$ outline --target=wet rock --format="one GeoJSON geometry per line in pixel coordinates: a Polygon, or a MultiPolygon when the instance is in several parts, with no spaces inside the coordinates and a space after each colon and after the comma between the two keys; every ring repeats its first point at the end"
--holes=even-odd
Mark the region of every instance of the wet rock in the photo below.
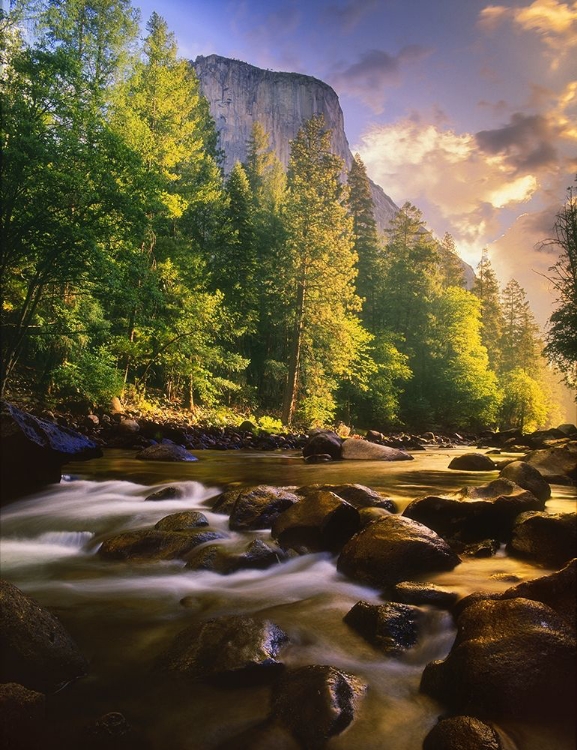
{"type": "Polygon", "coordinates": [[[384,508],[378,507],[365,507],[359,509],[360,527],[363,528],[373,521],[377,520],[385,516],[390,515],[390,511],[385,510],[384,508]]]}
{"type": "Polygon", "coordinates": [[[551,489],[549,484],[536,468],[530,464],[524,461],[513,461],[505,466],[500,472],[500,476],[513,482],[524,489],[528,490],[539,499],[545,501],[551,497],[551,489]]]}
{"type": "Polygon", "coordinates": [[[525,461],[537,469],[544,478],[550,483],[567,485],[577,482],[577,441],[570,441],[558,447],[553,447],[540,449],[531,452],[525,457],[525,461]]]}
{"type": "Polygon", "coordinates": [[[160,489],[152,493],[145,498],[146,501],[160,501],[176,499],[181,499],[184,495],[184,491],[181,487],[169,486],[160,489]]]}
{"type": "Polygon", "coordinates": [[[122,713],[113,711],[103,715],[85,727],[85,733],[88,738],[99,739],[105,741],[125,737],[131,730],[131,726],[122,713]]]}
{"type": "Polygon", "coordinates": [[[577,514],[573,513],[557,514],[551,514],[544,512],[527,512],[518,516],[514,525],[509,550],[511,554],[529,558],[544,565],[559,566],[564,565],[575,556],[577,545],[577,514]]]}
{"type": "Polygon", "coordinates": [[[189,552],[199,545],[209,541],[227,538],[222,532],[211,530],[193,530],[185,532],[146,530],[128,531],[105,540],[97,552],[102,559],[109,560],[139,562],[150,562],[163,560],[184,559],[189,552]]]}
{"type": "Polygon", "coordinates": [[[250,421],[248,420],[244,420],[240,425],[238,428],[239,432],[253,432],[256,430],[256,426],[250,421]]]}
{"type": "Polygon", "coordinates": [[[188,462],[197,461],[198,459],[190,453],[182,446],[171,443],[163,443],[148,446],[136,454],[135,458],[141,460],[180,462],[188,462]]]}
{"type": "Polygon", "coordinates": [[[375,507],[382,508],[391,512],[396,512],[396,505],[392,499],[371,488],[358,484],[352,484],[332,485],[328,484],[320,485],[299,486],[297,493],[304,496],[313,492],[324,490],[332,492],[356,508],[375,507]]]}
{"type": "Polygon", "coordinates": [[[281,628],[269,621],[260,621],[251,617],[234,615],[215,618],[185,629],[175,637],[169,649],[161,658],[160,668],[193,680],[223,681],[228,684],[249,684],[274,678],[284,666],[278,659],[281,648],[288,642],[288,636],[281,628]]]}
{"type": "Polygon", "coordinates": [[[319,431],[311,435],[308,441],[303,448],[302,452],[305,459],[314,455],[328,455],[335,459],[341,459],[342,439],[335,433],[331,431],[319,431]]]}
{"type": "Polygon", "coordinates": [[[566,436],[577,436],[577,426],[573,424],[569,423],[565,423],[560,425],[556,428],[566,436]]]}
{"type": "Polygon", "coordinates": [[[441,720],[427,735],[423,743],[423,750],[502,750],[503,746],[497,733],[491,726],[472,716],[456,716],[441,720]]]}
{"type": "Polygon", "coordinates": [[[375,521],[364,528],[345,545],[338,559],[337,567],[340,572],[364,584],[381,588],[392,586],[397,583],[434,571],[451,570],[461,561],[444,540],[433,531],[420,523],[401,516],[391,515],[375,521]]]}
{"type": "Polygon", "coordinates": [[[453,606],[460,596],[455,592],[446,590],[434,584],[428,583],[422,583],[407,581],[402,581],[394,586],[392,592],[392,596],[395,601],[419,606],[424,605],[431,605],[447,609],[453,606]]]}
{"type": "Polygon", "coordinates": [[[62,466],[70,461],[83,461],[102,456],[102,450],[91,440],[73,430],[33,416],[6,402],[0,402],[0,442],[2,459],[0,463],[0,482],[2,489],[0,504],[3,504],[22,495],[37,491],[47,484],[60,482],[62,466]]]}
{"type": "Polygon", "coordinates": [[[456,550],[461,554],[471,557],[484,558],[490,557],[496,554],[500,548],[500,544],[498,540],[492,539],[486,539],[479,542],[467,545],[464,545],[462,549],[456,550]]]}
{"type": "Polygon", "coordinates": [[[250,489],[246,487],[242,488],[238,487],[234,487],[223,492],[216,497],[213,503],[212,508],[213,512],[219,513],[225,515],[230,515],[236,501],[241,493],[250,489]]]}
{"type": "Polygon", "coordinates": [[[274,688],[272,708],[272,717],[291,732],[298,740],[303,748],[314,750],[324,747],[329,738],[341,734],[353,721],[358,704],[367,687],[356,677],[331,666],[321,665],[310,665],[293,670],[288,671],[274,688]]]}
{"type": "Polygon", "coordinates": [[[209,545],[193,551],[187,557],[187,568],[197,570],[209,570],[223,575],[227,575],[245,569],[266,569],[287,559],[287,555],[281,548],[258,539],[255,539],[245,546],[244,551],[238,552],[222,545],[209,545]]]}
{"type": "Polygon", "coordinates": [[[449,464],[448,468],[456,470],[477,471],[492,471],[496,469],[496,465],[491,458],[484,454],[478,453],[469,453],[453,458],[449,464]]]}
{"type": "Polygon", "coordinates": [[[422,620],[423,614],[418,607],[406,604],[391,602],[379,605],[373,605],[360,600],[343,618],[345,622],[376,648],[388,654],[396,654],[412,647],[416,644],[419,625],[422,620]]]}
{"type": "Polygon", "coordinates": [[[280,488],[264,485],[240,491],[232,509],[229,523],[231,530],[240,531],[270,528],[278,516],[299,500],[295,494],[280,488]]]}
{"type": "Polygon", "coordinates": [[[326,550],[336,552],[357,532],[360,526],[360,520],[358,510],[332,492],[320,490],[309,494],[280,514],[274,522],[272,528],[272,535],[284,549],[302,550],[313,552],[326,550]]]}
{"type": "Polygon", "coordinates": [[[15,586],[2,580],[0,586],[0,682],[20,684],[26,688],[43,692],[53,692],[75,679],[87,673],[87,663],[77,646],[58,619],[15,586]]]}
{"type": "Polygon", "coordinates": [[[139,423],[135,420],[130,418],[122,418],[117,425],[117,429],[119,433],[132,434],[140,432],[140,427],[139,423]]]}
{"type": "Polygon", "coordinates": [[[510,538],[514,521],[521,512],[533,510],[543,510],[545,503],[530,492],[519,487],[507,479],[500,478],[479,487],[465,487],[461,491],[443,496],[429,496],[417,499],[408,505],[403,515],[418,521],[432,529],[445,538],[466,543],[484,540],[488,538],[507,542],[510,538]]]}
{"type": "Polygon", "coordinates": [[[577,559],[574,559],[561,570],[552,574],[520,583],[508,589],[501,595],[502,599],[518,598],[519,597],[541,602],[549,606],[554,610],[568,623],[577,630],[577,615],[575,604],[577,597],[577,559]]]}
{"type": "Polygon", "coordinates": [[[9,750],[33,750],[42,746],[43,723],[45,716],[45,694],[28,689],[17,683],[0,684],[0,746],[9,750]]]}
{"type": "Polygon", "coordinates": [[[453,711],[482,718],[522,718],[551,720],[559,716],[570,716],[574,709],[576,641],[573,631],[561,617],[545,604],[520,598],[504,600],[483,600],[472,604],[463,610],[458,620],[458,630],[455,642],[446,660],[428,664],[422,676],[421,690],[444,704],[453,711]]]}
{"type": "Polygon", "coordinates": [[[198,511],[182,511],[164,517],[156,523],[154,529],[162,531],[171,531],[175,532],[182,531],[186,531],[195,528],[209,526],[208,520],[204,514],[198,511]]]}
{"type": "Polygon", "coordinates": [[[334,460],[331,455],[327,454],[312,454],[303,458],[306,463],[313,464],[326,463],[331,462],[334,460]]]}
{"type": "Polygon", "coordinates": [[[341,450],[341,457],[345,460],[371,460],[390,461],[413,460],[413,456],[403,451],[374,443],[361,439],[350,438],[344,441],[341,450]]]}

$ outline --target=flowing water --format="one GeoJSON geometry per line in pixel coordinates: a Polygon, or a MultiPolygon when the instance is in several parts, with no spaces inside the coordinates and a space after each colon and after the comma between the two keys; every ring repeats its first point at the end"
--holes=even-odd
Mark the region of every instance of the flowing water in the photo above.
{"type": "MultiPolygon", "coordinates": [[[[186,570],[183,562],[135,563],[101,561],[96,553],[102,539],[113,533],[153,526],[160,518],[180,510],[201,509],[213,528],[229,533],[228,545],[252,538],[269,538],[269,531],[241,534],[228,531],[228,517],[210,512],[211,499],[231,483],[288,485],[355,482],[378,489],[394,499],[401,511],[413,497],[485,483],[497,474],[454,472],[445,469],[456,451],[442,450],[416,454],[414,462],[346,462],[307,466],[296,453],[199,452],[196,463],[173,464],[135,461],[130,452],[108,451],[105,458],[69,466],[64,482],[6,507],[2,515],[2,575],[58,615],[91,663],[89,674],[50,698],[48,706],[52,724],[49,743],[65,748],[81,727],[109,711],[121,711],[137,733],[138,747],[150,750],[210,750],[265,718],[269,712],[269,687],[235,689],[176,682],[159,673],[155,661],[177,632],[196,621],[231,613],[257,614],[275,621],[290,635],[291,643],[281,656],[286,665],[329,664],[361,677],[369,686],[354,723],[341,735],[330,740],[328,747],[337,750],[420,750],[424,737],[444,708],[419,692],[420,677],[427,662],[447,656],[456,632],[447,612],[429,608],[417,646],[395,658],[378,653],[341,620],[358,600],[380,603],[380,592],[353,583],[336,571],[334,558],[328,553],[305,555],[265,570],[244,570],[225,577],[211,572],[186,570]],[[152,491],[171,484],[185,490],[182,498],[157,502],[144,501],[152,491]]],[[[490,559],[467,559],[452,572],[432,574],[425,579],[464,595],[473,591],[501,591],[520,581],[546,574],[548,570],[508,557],[503,549],[490,559]]],[[[563,728],[508,723],[501,728],[519,750],[571,750],[575,739],[563,728]]],[[[547,507],[554,512],[575,510],[577,489],[556,486],[547,507]]]]}

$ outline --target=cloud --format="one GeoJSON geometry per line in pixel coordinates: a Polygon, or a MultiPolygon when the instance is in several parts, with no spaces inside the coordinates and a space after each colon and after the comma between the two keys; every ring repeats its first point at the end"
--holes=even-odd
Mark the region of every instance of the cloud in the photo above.
{"type": "Polygon", "coordinates": [[[491,32],[505,22],[510,22],[517,31],[530,32],[537,34],[548,49],[548,54],[552,68],[556,69],[564,56],[568,53],[571,48],[577,46],[577,2],[561,2],[557,0],[536,0],[528,6],[514,8],[503,6],[488,6],[482,10],[479,16],[479,26],[486,31],[491,32]]]}
{"type": "Polygon", "coordinates": [[[357,97],[378,113],[382,111],[385,98],[385,88],[399,85],[401,78],[401,70],[403,65],[416,62],[431,54],[432,50],[418,45],[410,45],[405,47],[396,55],[391,55],[383,50],[373,49],[362,54],[359,60],[346,68],[336,69],[330,77],[330,82],[339,94],[345,93],[357,97]]]}
{"type": "Polygon", "coordinates": [[[506,161],[517,171],[525,171],[553,165],[558,159],[558,153],[556,148],[553,144],[558,140],[560,133],[559,127],[555,126],[548,118],[540,114],[532,115],[526,115],[522,113],[515,113],[511,118],[510,123],[499,128],[481,131],[475,135],[477,144],[481,150],[488,154],[501,154],[506,161]]]}
{"type": "Polygon", "coordinates": [[[336,25],[343,33],[349,33],[357,26],[360,21],[378,7],[378,0],[351,0],[343,5],[330,5],[325,8],[322,14],[322,19],[328,22],[332,25],[336,25]]]}

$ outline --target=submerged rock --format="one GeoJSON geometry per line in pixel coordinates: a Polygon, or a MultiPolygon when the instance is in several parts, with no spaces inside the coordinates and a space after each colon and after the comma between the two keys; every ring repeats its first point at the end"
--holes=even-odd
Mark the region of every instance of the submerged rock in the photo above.
{"type": "Polygon", "coordinates": [[[343,618],[345,622],[376,648],[388,654],[393,654],[401,652],[415,645],[417,639],[418,629],[423,616],[422,610],[415,606],[391,602],[379,605],[372,605],[361,600],[343,618]]]}
{"type": "Polygon", "coordinates": [[[338,559],[337,567],[340,572],[364,584],[381,588],[390,587],[397,583],[435,571],[451,570],[460,563],[460,559],[443,539],[429,528],[415,521],[401,516],[390,515],[369,524],[353,537],[344,547],[338,559]]]}
{"type": "Polygon", "coordinates": [[[54,692],[66,684],[86,674],[88,665],[76,644],[57,618],[12,584],[2,580],[0,586],[0,682],[11,683],[18,683],[28,689],[44,692],[54,692]]]}
{"type": "Polygon", "coordinates": [[[573,631],[561,617],[545,604],[520,598],[494,601],[487,599],[471,604],[460,614],[456,640],[446,660],[430,663],[422,675],[421,690],[444,704],[453,711],[481,718],[506,718],[545,719],[550,721],[559,716],[569,716],[574,712],[576,643],[573,631]]]}
{"type": "Polygon", "coordinates": [[[283,666],[278,657],[281,649],[288,641],[288,636],[281,628],[269,621],[260,621],[248,616],[233,615],[215,618],[185,629],[176,636],[167,652],[161,657],[159,667],[193,680],[205,680],[238,684],[249,684],[274,677],[283,666]]]}
{"type": "Polygon", "coordinates": [[[288,671],[274,688],[272,708],[272,718],[286,728],[295,736],[303,748],[314,750],[324,747],[329,738],[342,733],[353,721],[358,703],[366,689],[366,685],[358,678],[331,666],[321,665],[311,665],[288,671]]]}
{"type": "Polygon", "coordinates": [[[395,601],[415,605],[431,605],[447,609],[454,605],[460,596],[455,592],[449,591],[431,583],[422,583],[407,581],[402,581],[394,586],[392,592],[392,596],[395,601]]]}
{"type": "Polygon", "coordinates": [[[205,515],[199,511],[181,511],[164,517],[157,522],[154,528],[161,531],[187,531],[191,529],[208,526],[209,522],[205,515]]]}
{"type": "Polygon", "coordinates": [[[176,499],[181,499],[185,494],[182,488],[174,486],[168,486],[160,489],[152,493],[145,498],[146,501],[160,501],[176,499]]]}
{"type": "Polygon", "coordinates": [[[183,447],[183,446],[171,443],[163,443],[161,444],[151,445],[138,452],[134,458],[144,460],[180,462],[191,462],[199,460],[183,447]]]}
{"type": "Polygon", "coordinates": [[[287,559],[287,554],[279,547],[267,543],[259,539],[255,539],[245,546],[244,550],[240,552],[230,549],[222,544],[204,546],[187,555],[187,568],[197,570],[209,570],[223,575],[227,575],[245,569],[266,569],[287,559]]]}

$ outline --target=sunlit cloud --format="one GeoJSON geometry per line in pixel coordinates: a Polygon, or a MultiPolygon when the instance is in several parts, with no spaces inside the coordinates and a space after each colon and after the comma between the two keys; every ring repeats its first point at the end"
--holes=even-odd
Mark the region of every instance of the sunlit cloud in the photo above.
{"type": "Polygon", "coordinates": [[[492,31],[508,20],[517,31],[532,32],[538,35],[548,49],[548,54],[552,68],[557,68],[561,60],[572,48],[577,46],[577,2],[561,2],[557,0],[536,0],[528,6],[514,8],[497,5],[490,5],[483,9],[479,16],[479,26],[486,31],[492,31]]]}
{"type": "Polygon", "coordinates": [[[532,175],[527,175],[507,183],[493,191],[489,195],[489,202],[496,208],[502,208],[513,202],[523,202],[528,200],[532,197],[536,190],[538,185],[536,178],[532,175]]]}
{"type": "Polygon", "coordinates": [[[401,72],[404,65],[416,62],[431,54],[432,50],[418,45],[410,45],[405,47],[396,55],[392,55],[383,50],[376,49],[370,50],[362,54],[358,61],[346,67],[338,66],[328,80],[340,95],[344,93],[357,97],[377,113],[382,112],[388,88],[396,86],[401,82],[401,72]]]}

